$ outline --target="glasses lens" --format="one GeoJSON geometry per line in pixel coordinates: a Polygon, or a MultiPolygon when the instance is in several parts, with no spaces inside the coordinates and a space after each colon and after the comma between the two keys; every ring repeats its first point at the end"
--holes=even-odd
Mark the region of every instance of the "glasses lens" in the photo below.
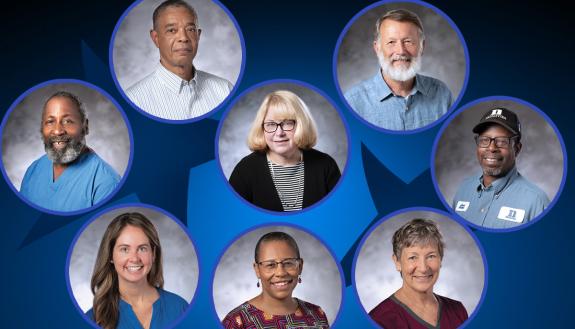
{"type": "Polygon", "coordinates": [[[282,129],[285,131],[289,131],[294,129],[295,125],[295,120],[287,120],[282,122],[282,129]]]}
{"type": "Polygon", "coordinates": [[[498,148],[505,148],[509,146],[510,140],[509,138],[505,137],[497,137],[499,138],[495,138],[495,143],[498,148]]]}
{"type": "Polygon", "coordinates": [[[490,145],[491,139],[492,138],[481,136],[480,136],[476,139],[478,147],[488,147],[490,145]]]}
{"type": "Polygon", "coordinates": [[[274,271],[276,267],[277,263],[274,261],[265,261],[260,263],[264,270],[269,271],[274,271]]]}
{"type": "Polygon", "coordinates": [[[278,124],[274,122],[265,122],[263,125],[264,130],[269,133],[274,132],[277,130],[278,124]]]}

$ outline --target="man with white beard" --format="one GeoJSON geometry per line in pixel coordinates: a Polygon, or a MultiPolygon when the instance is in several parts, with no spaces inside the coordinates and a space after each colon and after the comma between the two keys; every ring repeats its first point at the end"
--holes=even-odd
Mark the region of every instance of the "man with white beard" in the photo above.
{"type": "Polygon", "coordinates": [[[456,213],[475,225],[483,227],[501,229],[514,227],[527,223],[540,214],[550,204],[546,193],[519,173],[516,167],[516,159],[522,149],[521,138],[521,126],[517,115],[509,109],[498,107],[487,111],[473,130],[477,147],[476,154],[482,172],[465,179],[460,186],[453,200],[452,206],[456,213]]]}
{"type": "Polygon", "coordinates": [[[373,48],[380,64],[380,69],[375,76],[356,85],[345,93],[345,97],[350,106],[364,119],[375,126],[390,130],[411,130],[424,127],[434,122],[447,112],[452,104],[452,94],[442,81],[418,73],[421,68],[421,58],[425,45],[425,37],[421,21],[415,13],[402,9],[387,12],[377,20],[373,48]]]}
{"type": "Polygon", "coordinates": [[[89,208],[106,198],[118,185],[120,177],[111,166],[104,161],[91,149],[87,146],[85,137],[89,132],[86,112],[82,104],[76,95],[65,91],[58,91],[47,99],[42,110],[41,132],[46,154],[33,162],[28,168],[23,179],[20,191],[27,200],[40,207],[51,210],[65,212],[75,211],[89,208]]]}

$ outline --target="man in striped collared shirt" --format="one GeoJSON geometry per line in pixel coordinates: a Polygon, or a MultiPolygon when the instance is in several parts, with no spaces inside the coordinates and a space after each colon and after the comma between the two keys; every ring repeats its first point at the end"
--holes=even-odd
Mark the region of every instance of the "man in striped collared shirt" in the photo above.
{"type": "Polygon", "coordinates": [[[132,102],[145,112],[157,117],[170,120],[185,120],[201,116],[211,111],[224,101],[234,86],[227,80],[206,72],[198,70],[192,64],[197,52],[201,31],[198,25],[198,17],[194,8],[182,0],[167,0],[158,6],[153,13],[153,28],[150,32],[151,39],[159,50],[160,54],[160,63],[152,73],[129,88],[126,93],[132,102]]]}

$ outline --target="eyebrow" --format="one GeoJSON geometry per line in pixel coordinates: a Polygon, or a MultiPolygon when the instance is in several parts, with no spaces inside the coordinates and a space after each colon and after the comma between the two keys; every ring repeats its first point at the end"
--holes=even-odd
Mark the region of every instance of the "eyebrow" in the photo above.
{"type": "MultiPolygon", "coordinates": [[[[120,244],[115,247],[121,247],[125,246],[129,247],[132,245],[126,244],[120,244]]],[[[143,244],[137,245],[137,247],[146,246],[152,246],[148,243],[143,244]]]]}

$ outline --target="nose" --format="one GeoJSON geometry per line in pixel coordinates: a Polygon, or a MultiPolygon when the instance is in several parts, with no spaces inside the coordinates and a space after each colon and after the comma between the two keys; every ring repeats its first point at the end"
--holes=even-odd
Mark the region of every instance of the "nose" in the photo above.
{"type": "Polygon", "coordinates": [[[400,41],[399,41],[395,43],[394,48],[394,52],[398,54],[405,54],[406,50],[405,45],[400,41]]]}
{"type": "Polygon", "coordinates": [[[276,268],[274,273],[275,273],[276,276],[282,276],[286,274],[287,273],[285,269],[284,268],[283,264],[279,263],[276,268]]]}
{"type": "Polygon", "coordinates": [[[285,134],[285,132],[282,125],[278,125],[275,134],[276,132],[276,134],[281,136],[285,134]]]}
{"type": "Polygon", "coordinates": [[[52,134],[57,135],[61,135],[65,134],[65,130],[64,125],[63,126],[60,122],[56,122],[53,127],[52,130],[52,134]]]}
{"type": "Polygon", "coordinates": [[[500,149],[496,147],[496,142],[495,140],[491,140],[489,146],[487,148],[492,152],[498,151],[500,149]]]}
{"type": "Polygon", "coordinates": [[[429,267],[425,258],[423,257],[421,257],[417,263],[417,265],[418,269],[422,272],[426,272],[428,268],[429,267]]]}
{"type": "Polygon", "coordinates": [[[190,37],[189,37],[188,33],[185,28],[182,28],[178,30],[178,34],[177,37],[179,42],[188,42],[190,41],[190,37]]]}

